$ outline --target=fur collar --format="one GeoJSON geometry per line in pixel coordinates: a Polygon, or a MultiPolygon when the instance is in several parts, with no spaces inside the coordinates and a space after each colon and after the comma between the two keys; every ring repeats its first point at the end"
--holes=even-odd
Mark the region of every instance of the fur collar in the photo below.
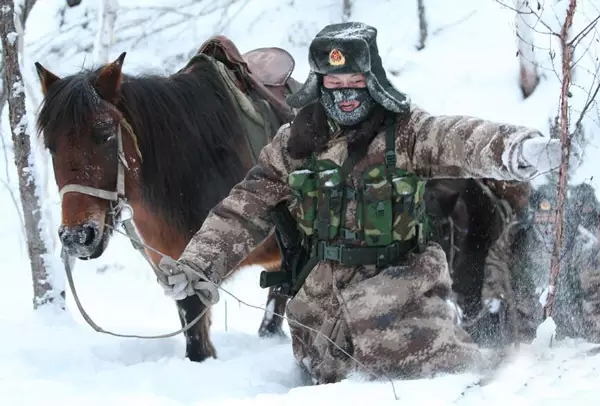
{"type": "MultiPolygon", "coordinates": [[[[291,125],[290,132],[290,136],[287,149],[291,158],[303,160],[307,158],[313,153],[319,153],[327,150],[330,137],[330,130],[327,116],[323,107],[319,102],[314,102],[301,109],[296,116],[291,125]]],[[[376,105],[371,114],[366,120],[353,127],[346,127],[343,130],[348,137],[348,151],[361,148],[367,148],[370,143],[387,122],[386,118],[391,119],[394,113],[386,111],[382,106],[376,105]]]]}

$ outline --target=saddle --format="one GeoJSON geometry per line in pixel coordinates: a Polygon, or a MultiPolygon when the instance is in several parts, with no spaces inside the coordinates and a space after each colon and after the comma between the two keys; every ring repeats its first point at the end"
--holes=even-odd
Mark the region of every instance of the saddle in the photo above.
{"type": "Polygon", "coordinates": [[[290,77],[296,64],[293,58],[286,50],[276,47],[266,47],[254,49],[242,55],[235,44],[228,37],[218,35],[210,38],[202,44],[197,53],[207,55],[214,58],[224,64],[232,75],[239,90],[247,95],[251,94],[253,90],[266,100],[276,112],[282,124],[293,119],[295,113],[287,104],[285,100],[286,95],[295,91],[300,87],[300,83],[290,77]]]}

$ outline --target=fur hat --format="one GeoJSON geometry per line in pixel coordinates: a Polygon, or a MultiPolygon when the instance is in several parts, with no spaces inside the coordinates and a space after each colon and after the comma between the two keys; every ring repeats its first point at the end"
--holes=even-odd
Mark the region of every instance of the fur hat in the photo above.
{"type": "Polygon", "coordinates": [[[310,103],[318,100],[320,94],[319,89],[322,84],[322,76],[329,74],[364,73],[366,78],[367,87],[372,97],[386,109],[398,113],[408,113],[410,106],[410,100],[406,95],[394,88],[387,78],[380,58],[376,41],[377,31],[374,27],[358,22],[347,22],[327,26],[318,33],[309,46],[309,65],[311,70],[305,83],[297,92],[287,97],[286,101],[292,108],[301,108],[310,103]]]}

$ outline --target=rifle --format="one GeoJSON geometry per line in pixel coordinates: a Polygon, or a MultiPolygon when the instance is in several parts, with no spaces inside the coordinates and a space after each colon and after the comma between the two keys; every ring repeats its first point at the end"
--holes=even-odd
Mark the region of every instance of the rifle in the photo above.
{"type": "Polygon", "coordinates": [[[271,219],[275,226],[275,236],[281,255],[281,266],[280,271],[274,272],[262,271],[260,275],[260,288],[266,288],[275,286],[275,293],[284,296],[293,297],[297,292],[294,288],[298,278],[299,273],[308,261],[309,255],[302,242],[302,237],[299,231],[295,220],[287,207],[287,203],[284,201],[276,205],[270,212],[271,219]]]}

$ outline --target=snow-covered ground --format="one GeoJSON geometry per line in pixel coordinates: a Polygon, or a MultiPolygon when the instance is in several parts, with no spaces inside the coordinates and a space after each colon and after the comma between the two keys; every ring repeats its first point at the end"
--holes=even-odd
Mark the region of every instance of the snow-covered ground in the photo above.
{"type": "MultiPolygon", "coordinates": [[[[366,383],[356,376],[338,384],[315,387],[307,386],[295,366],[289,339],[260,340],[256,332],[263,312],[245,306],[224,293],[214,312],[212,336],[220,358],[195,365],[184,358],[184,341],[181,336],[158,340],[124,339],[95,333],[85,325],[68,294],[69,313],[65,315],[32,313],[29,266],[19,218],[8,190],[18,195],[15,173],[10,156],[10,138],[5,120],[2,134],[8,146],[9,167],[0,159],[3,186],[0,190],[1,223],[0,248],[5,265],[0,290],[0,405],[99,405],[144,404],[149,406],[280,403],[285,404],[385,404],[395,402],[390,383],[366,383]]],[[[515,14],[491,0],[426,0],[430,34],[425,50],[418,52],[413,48],[418,34],[416,0],[356,0],[352,17],[378,27],[380,52],[392,81],[431,113],[467,114],[534,126],[547,131],[549,113],[555,111],[559,85],[554,74],[548,71],[533,96],[523,102],[517,85],[518,63],[513,28],[515,14]]],[[[197,1],[195,7],[174,7],[193,2],[177,0],[121,0],[116,33],[117,42],[111,49],[111,59],[127,50],[124,70],[129,73],[145,71],[173,73],[207,37],[218,31],[232,38],[243,52],[259,46],[280,46],[290,51],[297,61],[294,77],[303,81],[307,74],[306,45],[321,27],[340,18],[341,0],[248,0],[235,2],[225,14],[220,8],[200,18],[188,15],[230,0],[197,1]],[[185,21],[144,39],[144,35],[181,19],[185,21]],[[165,14],[163,7],[177,11],[165,14]]],[[[528,405],[597,404],[599,395],[600,356],[586,357],[577,354],[590,345],[572,340],[550,348],[541,342],[525,346],[488,386],[468,388],[479,378],[471,374],[395,383],[400,402],[405,405],[528,405]]],[[[163,295],[146,263],[123,236],[115,235],[102,259],[76,263],[75,278],[85,308],[102,327],[122,333],[139,334],[163,333],[180,328],[174,304],[163,295]]],[[[35,60],[62,76],[90,66],[96,24],[95,3],[89,0],[59,16],[65,0],[38,0],[27,25],[26,53],[30,85],[37,90],[33,66],[35,60]]],[[[225,287],[250,304],[263,306],[266,293],[258,287],[258,269],[247,269],[225,287]]],[[[589,179],[597,170],[598,129],[589,124],[591,139],[584,166],[578,171],[576,180],[589,179]]],[[[583,3],[592,19],[596,6],[590,1],[583,3]]],[[[55,194],[53,214],[59,216],[58,199],[55,194]]]]}

